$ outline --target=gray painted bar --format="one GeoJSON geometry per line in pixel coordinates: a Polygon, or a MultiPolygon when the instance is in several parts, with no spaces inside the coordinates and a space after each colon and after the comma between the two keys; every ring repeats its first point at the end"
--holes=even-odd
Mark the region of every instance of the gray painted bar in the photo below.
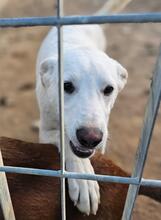
{"type": "MultiPolygon", "coordinates": [[[[0,205],[2,209],[4,217],[5,220],[15,220],[15,216],[13,207],[11,198],[8,186],[7,177],[6,179],[6,174],[1,172],[0,173],[0,205]]],[[[0,166],[4,166],[2,156],[1,149],[0,152],[0,166]]]]}
{"type": "Polygon", "coordinates": [[[14,18],[0,18],[0,27],[16,27],[37,26],[47,26],[68,25],[76,25],[80,24],[83,25],[88,24],[92,24],[119,23],[160,23],[161,21],[161,13],[158,12],[154,13],[144,13],[118,14],[102,16],[64,16],[60,18],[56,17],[57,16],[39,17],[34,17],[14,18]]]}
{"type": "MultiPolygon", "coordinates": [[[[151,85],[151,88],[147,106],[146,109],[144,119],[142,131],[136,155],[136,159],[135,166],[132,177],[135,178],[135,177],[139,179],[139,183],[141,180],[145,163],[152,134],[158,110],[160,104],[161,92],[161,48],[160,46],[160,51],[156,66],[151,85]]],[[[127,220],[131,219],[132,212],[134,205],[139,189],[139,185],[130,185],[129,188],[125,205],[125,207],[122,219],[127,220]]]]}

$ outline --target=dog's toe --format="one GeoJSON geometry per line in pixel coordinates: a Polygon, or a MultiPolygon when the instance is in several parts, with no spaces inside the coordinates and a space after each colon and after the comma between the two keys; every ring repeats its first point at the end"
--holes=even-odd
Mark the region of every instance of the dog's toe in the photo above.
{"type": "Polygon", "coordinates": [[[90,208],[90,197],[89,193],[88,184],[86,180],[79,180],[79,189],[80,191],[79,198],[77,206],[80,211],[88,215],[89,215],[91,211],[90,208]]]}
{"type": "Polygon", "coordinates": [[[98,209],[98,206],[100,202],[100,196],[98,183],[95,181],[88,181],[89,192],[90,196],[90,201],[91,207],[90,207],[92,215],[93,213],[95,216],[98,209]]]}
{"type": "Polygon", "coordinates": [[[79,186],[76,180],[74,179],[68,179],[68,183],[69,195],[71,199],[74,203],[74,205],[77,205],[79,197],[79,186]]]}

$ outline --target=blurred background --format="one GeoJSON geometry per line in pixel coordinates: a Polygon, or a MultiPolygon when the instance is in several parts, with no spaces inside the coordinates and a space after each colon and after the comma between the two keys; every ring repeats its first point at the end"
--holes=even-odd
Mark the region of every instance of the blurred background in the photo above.
{"type": "MultiPolygon", "coordinates": [[[[129,72],[129,77],[127,85],[123,92],[119,96],[112,112],[109,126],[110,134],[110,139],[108,143],[108,150],[106,154],[125,170],[131,173],[134,162],[136,149],[138,145],[143,118],[149,92],[151,79],[159,49],[161,38],[161,24],[115,24],[111,25],[106,25],[106,33],[108,44],[107,51],[108,55],[119,61],[129,72]]],[[[0,29],[0,136],[4,136],[16,138],[32,142],[38,142],[38,132],[32,128],[32,124],[39,116],[35,95],[35,69],[36,55],[41,42],[48,31],[49,27],[32,27],[28,28],[16,28],[0,29]]],[[[14,0],[10,1],[6,0],[0,0],[0,17],[43,16],[49,16],[55,14],[55,0],[14,0]]],[[[160,108],[154,131],[144,172],[144,178],[150,178],[161,179],[161,152],[160,148],[161,138],[161,110],[160,108]]],[[[144,197],[139,197],[134,210],[133,219],[138,220],[149,220],[153,219],[157,220],[161,219],[161,204],[144,197]]],[[[74,14],[91,14],[101,7],[105,0],[69,0],[64,0],[65,10],[65,15],[74,14]]],[[[152,12],[161,11],[161,0],[133,0],[124,10],[124,12],[152,12]]]]}

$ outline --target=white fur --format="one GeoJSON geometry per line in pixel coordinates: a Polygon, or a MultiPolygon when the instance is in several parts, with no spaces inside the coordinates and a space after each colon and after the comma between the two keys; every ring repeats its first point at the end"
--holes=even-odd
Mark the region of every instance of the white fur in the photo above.
{"type": "MultiPolygon", "coordinates": [[[[69,95],[65,93],[64,99],[65,123],[65,132],[66,170],[81,173],[94,173],[93,168],[88,158],[84,159],[78,158],[71,150],[69,142],[71,140],[74,144],[79,145],[76,135],[76,130],[80,127],[84,126],[89,127],[98,127],[103,133],[103,139],[97,148],[101,148],[104,152],[108,135],[108,127],[109,115],[119,91],[124,87],[127,77],[127,71],[116,61],[107,56],[103,51],[105,50],[105,39],[101,27],[97,25],[88,25],[84,26],[72,26],[64,27],[64,81],[72,81],[76,89],[74,93],[69,95]],[[103,90],[107,85],[111,85],[115,88],[111,95],[107,96],[104,95],[103,90]]],[[[40,142],[53,143],[59,147],[59,124],[58,89],[57,38],[57,28],[52,28],[42,44],[38,55],[37,64],[37,74],[36,91],[40,112],[40,142]]],[[[68,179],[69,191],[70,198],[72,199],[79,210],[87,214],[91,213],[96,214],[100,199],[98,182],[94,181],[72,179],[68,179]]]]}

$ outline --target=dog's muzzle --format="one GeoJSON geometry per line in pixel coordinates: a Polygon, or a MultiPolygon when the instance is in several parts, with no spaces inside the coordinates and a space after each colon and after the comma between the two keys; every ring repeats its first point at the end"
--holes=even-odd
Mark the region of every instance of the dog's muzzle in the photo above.
{"type": "Polygon", "coordinates": [[[74,142],[70,141],[70,145],[73,152],[76,156],[83,158],[87,158],[91,156],[95,151],[95,149],[100,142],[102,141],[103,135],[102,131],[100,129],[91,127],[82,127],[78,129],[77,128],[76,134],[79,144],[77,146],[72,143],[74,142]]]}

